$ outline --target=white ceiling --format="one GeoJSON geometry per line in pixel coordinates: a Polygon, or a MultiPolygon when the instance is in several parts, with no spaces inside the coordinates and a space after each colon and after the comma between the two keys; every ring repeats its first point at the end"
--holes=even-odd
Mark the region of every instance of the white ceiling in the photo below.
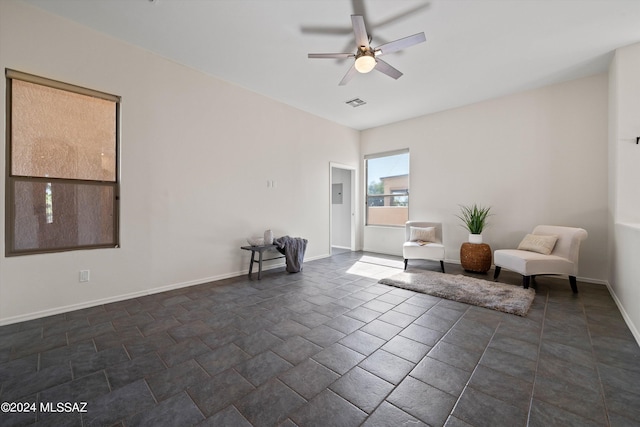
{"type": "Polygon", "coordinates": [[[614,49],[640,41],[640,1],[634,0],[143,0],[24,0],[29,3],[168,58],[321,117],[360,130],[550,84],[606,71],[614,49]],[[376,71],[357,75],[347,86],[337,86],[351,63],[332,59],[307,59],[307,53],[348,52],[356,50],[349,16],[355,12],[364,13],[373,46],[421,32],[426,34],[427,42],[384,57],[386,61],[405,74],[397,81],[376,71]],[[358,97],[368,103],[356,108],[346,105],[345,101],[358,97]]]}

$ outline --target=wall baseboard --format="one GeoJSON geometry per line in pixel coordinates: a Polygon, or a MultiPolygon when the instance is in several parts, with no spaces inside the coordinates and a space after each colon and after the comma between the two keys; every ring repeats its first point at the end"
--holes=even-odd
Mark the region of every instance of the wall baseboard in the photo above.
{"type": "MultiPolygon", "coordinates": [[[[245,275],[248,275],[248,268],[240,271],[183,282],[160,286],[142,291],[130,293],[73,304],[35,312],[0,319],[0,326],[12,324],[60,314],[83,309],[122,301],[173,290],[202,284],[245,275]]],[[[284,267],[285,262],[278,262],[267,265],[263,265],[263,271],[284,267]]],[[[322,254],[322,255],[306,258],[305,261],[310,261],[330,257],[330,254],[322,254]]],[[[258,273],[254,269],[254,274],[258,273]]]]}
{"type": "MultiPolygon", "coordinates": [[[[248,273],[248,267],[247,269],[230,273],[161,286],[142,291],[89,301],[21,315],[0,319],[0,326],[12,324],[60,314],[92,307],[150,295],[182,288],[249,274],[248,273]]],[[[607,286],[631,331],[638,342],[640,343],[640,334],[631,322],[629,317],[613,292],[607,281],[602,280],[579,277],[578,280],[589,283],[600,284],[607,286]]],[[[263,271],[266,271],[286,266],[284,262],[277,262],[267,265],[263,265],[263,271]]],[[[330,257],[332,254],[323,254],[312,257],[306,258],[306,262],[330,257]]],[[[448,258],[445,262],[459,265],[461,261],[448,258]]]]}
{"type": "MultiPolygon", "coordinates": [[[[578,276],[576,280],[587,283],[603,285],[608,285],[608,282],[605,280],[591,278],[578,276]]],[[[445,259],[445,263],[448,263],[460,265],[461,264],[460,260],[456,259],[445,259]]],[[[495,269],[495,265],[492,264],[490,268],[495,269]]],[[[491,279],[492,281],[492,277],[491,275],[491,279]]]]}
{"type": "Polygon", "coordinates": [[[6,318],[0,319],[0,326],[27,321],[60,314],[83,309],[122,301],[177,289],[192,286],[239,276],[243,274],[248,274],[248,268],[246,271],[227,274],[167,285],[165,285],[141,291],[113,296],[54,308],[25,314],[6,318]]]}
{"type": "Polygon", "coordinates": [[[621,302],[615,293],[609,282],[607,280],[606,285],[607,289],[608,287],[609,292],[622,315],[624,320],[639,346],[640,344],[640,332],[637,327],[633,323],[633,322],[621,303],[621,302]]]}

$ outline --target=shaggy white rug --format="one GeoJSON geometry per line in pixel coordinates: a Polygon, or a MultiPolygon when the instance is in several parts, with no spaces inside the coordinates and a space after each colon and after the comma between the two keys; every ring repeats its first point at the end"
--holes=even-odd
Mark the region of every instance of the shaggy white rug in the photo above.
{"type": "Polygon", "coordinates": [[[521,316],[526,316],[536,293],[532,288],[526,289],[513,285],[489,281],[461,275],[454,275],[422,270],[408,270],[393,276],[379,280],[379,283],[406,289],[439,297],[521,316]]]}

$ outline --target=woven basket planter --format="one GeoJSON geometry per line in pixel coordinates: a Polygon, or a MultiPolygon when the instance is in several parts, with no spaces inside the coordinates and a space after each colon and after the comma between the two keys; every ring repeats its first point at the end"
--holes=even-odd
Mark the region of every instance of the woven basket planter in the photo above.
{"type": "Polygon", "coordinates": [[[491,247],[487,244],[475,244],[466,242],[462,244],[460,251],[460,258],[463,269],[473,272],[486,273],[491,268],[492,256],[491,247]]]}

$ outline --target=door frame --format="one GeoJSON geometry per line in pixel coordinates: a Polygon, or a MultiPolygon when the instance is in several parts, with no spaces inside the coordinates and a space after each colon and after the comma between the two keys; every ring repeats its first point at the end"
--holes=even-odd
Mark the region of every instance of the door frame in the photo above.
{"type": "Polygon", "coordinates": [[[329,235],[329,254],[331,251],[333,240],[333,205],[332,201],[333,175],[333,169],[341,169],[350,171],[350,207],[351,211],[350,224],[350,243],[349,247],[351,251],[356,251],[356,184],[357,180],[356,167],[344,164],[334,162],[330,162],[329,169],[329,235]]]}

